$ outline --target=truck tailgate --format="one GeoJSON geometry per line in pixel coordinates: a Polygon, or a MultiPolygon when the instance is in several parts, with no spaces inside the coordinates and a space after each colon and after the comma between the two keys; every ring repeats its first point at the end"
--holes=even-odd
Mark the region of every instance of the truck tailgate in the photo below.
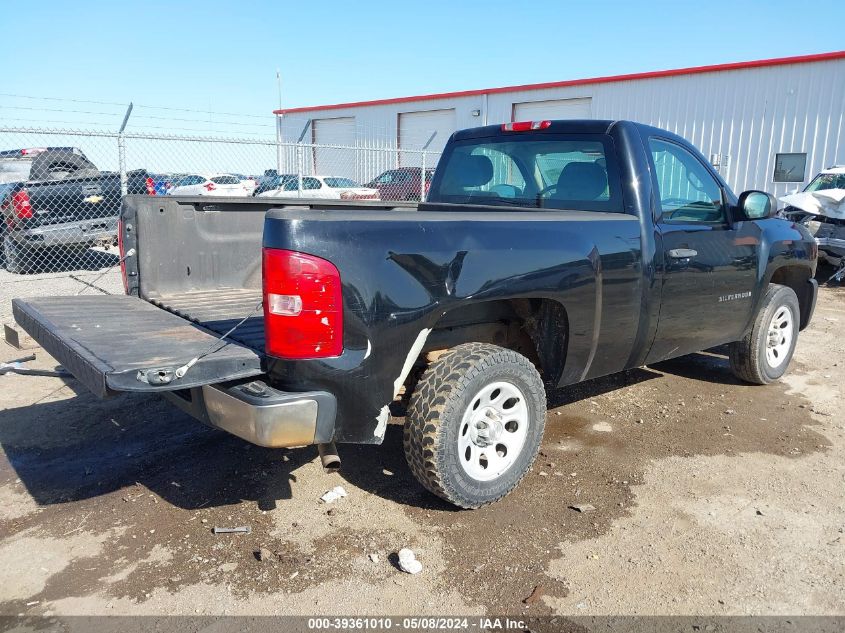
{"type": "Polygon", "coordinates": [[[13,300],[13,311],[16,321],[58,361],[96,395],[103,397],[119,391],[151,392],[182,389],[262,374],[262,353],[235,341],[219,342],[219,336],[198,325],[133,296],[108,296],[51,297],[13,300]],[[181,379],[173,377],[165,384],[152,384],[141,379],[139,372],[161,369],[175,370],[196,356],[214,350],[198,360],[181,379]]]}

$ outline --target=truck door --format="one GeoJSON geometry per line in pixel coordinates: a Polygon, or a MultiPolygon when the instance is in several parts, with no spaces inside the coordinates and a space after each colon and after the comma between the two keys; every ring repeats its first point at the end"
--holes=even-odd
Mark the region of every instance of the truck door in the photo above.
{"type": "Polygon", "coordinates": [[[711,171],[695,154],[671,140],[651,136],[648,141],[654,184],[657,228],[663,257],[661,304],[657,333],[647,363],[700,350],[739,339],[750,316],[759,244],[756,225],[750,222],[731,224],[728,220],[728,195],[711,171]]]}

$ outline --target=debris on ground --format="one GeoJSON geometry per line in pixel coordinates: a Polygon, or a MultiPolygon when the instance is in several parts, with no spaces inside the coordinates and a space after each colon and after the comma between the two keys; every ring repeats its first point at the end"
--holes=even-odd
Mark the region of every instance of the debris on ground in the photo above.
{"type": "Polygon", "coordinates": [[[267,548],[261,547],[254,552],[256,559],[262,562],[271,562],[274,557],[273,553],[267,548]]]}
{"type": "Polygon", "coordinates": [[[251,534],[251,528],[248,526],[244,526],[231,528],[225,527],[217,527],[215,526],[212,531],[215,534],[238,533],[251,534]]]}
{"type": "Polygon", "coordinates": [[[319,498],[325,503],[332,503],[337,500],[344,497],[348,497],[348,494],[342,486],[336,486],[336,487],[328,491],[319,498]]]}
{"type": "Polygon", "coordinates": [[[540,601],[545,592],[545,588],[541,585],[536,585],[530,595],[523,599],[522,603],[530,605],[534,604],[540,601]]]}
{"type": "Polygon", "coordinates": [[[378,554],[374,553],[370,553],[368,556],[369,560],[374,563],[378,563],[380,559],[378,554]]]}
{"type": "Polygon", "coordinates": [[[234,571],[237,568],[238,564],[237,562],[228,562],[218,566],[218,570],[225,573],[229,573],[234,571]]]}
{"type": "Polygon", "coordinates": [[[407,548],[403,548],[398,552],[400,570],[410,574],[416,574],[422,571],[422,564],[417,560],[413,551],[407,548]]]}
{"type": "Polygon", "coordinates": [[[593,505],[589,504],[576,504],[574,505],[570,505],[569,508],[580,513],[586,513],[594,511],[596,509],[593,505]]]}

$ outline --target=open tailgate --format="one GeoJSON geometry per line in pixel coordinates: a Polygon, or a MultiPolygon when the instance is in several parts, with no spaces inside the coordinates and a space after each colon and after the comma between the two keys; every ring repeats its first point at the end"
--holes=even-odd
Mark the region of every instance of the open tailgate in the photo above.
{"type": "Polygon", "coordinates": [[[119,391],[151,392],[182,389],[262,374],[262,353],[233,341],[219,341],[219,336],[193,323],[133,296],[94,296],[51,297],[13,300],[13,312],[15,319],[41,346],[96,395],[103,397],[119,391]],[[180,379],[173,375],[175,369],[184,365],[193,358],[211,350],[216,350],[201,358],[180,379]]]}

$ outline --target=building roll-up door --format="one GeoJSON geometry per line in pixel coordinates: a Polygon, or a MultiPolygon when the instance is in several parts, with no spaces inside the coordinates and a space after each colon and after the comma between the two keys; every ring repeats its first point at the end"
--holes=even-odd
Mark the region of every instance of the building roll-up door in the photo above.
{"type": "Polygon", "coordinates": [[[580,98],[514,103],[513,108],[513,121],[519,121],[569,119],[586,119],[591,118],[591,98],[580,98]]]}
{"type": "Polygon", "coordinates": [[[354,117],[341,117],[343,118],[313,119],[313,141],[315,145],[313,152],[313,175],[356,178],[356,130],[354,117]],[[328,145],[342,147],[324,147],[328,145]]]}
{"type": "MultiPolygon", "coordinates": [[[[434,133],[434,138],[427,147],[426,162],[426,167],[435,167],[440,154],[450,136],[456,129],[456,116],[454,108],[419,112],[399,113],[399,150],[419,150],[427,143],[434,133]]],[[[420,166],[422,158],[420,152],[400,151],[399,162],[402,167],[420,166]]]]}

